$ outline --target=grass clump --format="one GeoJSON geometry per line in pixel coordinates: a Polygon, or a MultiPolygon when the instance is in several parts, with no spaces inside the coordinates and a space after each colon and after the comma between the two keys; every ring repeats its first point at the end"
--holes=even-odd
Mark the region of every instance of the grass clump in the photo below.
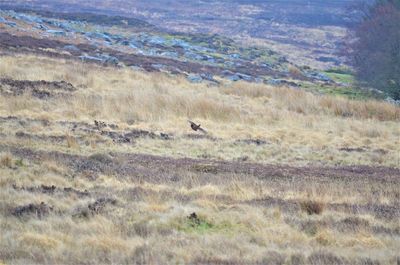
{"type": "Polygon", "coordinates": [[[13,161],[11,155],[7,154],[5,155],[3,155],[0,159],[0,166],[6,168],[11,168],[13,165],[13,161]]]}
{"type": "Polygon", "coordinates": [[[325,207],[324,203],[319,201],[308,200],[306,201],[302,201],[300,204],[301,210],[305,212],[309,215],[314,215],[314,214],[318,215],[322,213],[325,207]]]}

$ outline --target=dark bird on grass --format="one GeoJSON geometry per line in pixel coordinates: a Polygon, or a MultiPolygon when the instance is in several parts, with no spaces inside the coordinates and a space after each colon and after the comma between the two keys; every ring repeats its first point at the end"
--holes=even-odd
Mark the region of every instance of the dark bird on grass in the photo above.
{"type": "Polygon", "coordinates": [[[206,132],[203,128],[202,129],[200,124],[197,125],[196,123],[195,123],[189,120],[187,121],[189,122],[192,129],[192,130],[197,131],[199,131],[205,134],[207,134],[207,130],[206,132]]]}

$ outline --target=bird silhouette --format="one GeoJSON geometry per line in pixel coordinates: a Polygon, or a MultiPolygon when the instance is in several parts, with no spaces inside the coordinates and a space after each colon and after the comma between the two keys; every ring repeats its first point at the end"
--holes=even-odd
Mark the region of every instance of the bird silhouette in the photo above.
{"type": "Polygon", "coordinates": [[[202,126],[199,123],[198,125],[195,123],[189,120],[188,121],[190,125],[192,130],[197,131],[199,131],[205,134],[207,134],[207,131],[200,127],[202,126]]]}

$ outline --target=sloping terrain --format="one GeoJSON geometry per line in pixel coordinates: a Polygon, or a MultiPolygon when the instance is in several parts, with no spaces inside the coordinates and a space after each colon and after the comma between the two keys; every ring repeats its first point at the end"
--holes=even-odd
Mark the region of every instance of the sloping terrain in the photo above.
{"type": "Polygon", "coordinates": [[[38,54],[62,58],[73,58],[77,60],[98,64],[125,67],[151,72],[164,72],[169,74],[186,76],[193,83],[205,82],[216,86],[223,78],[234,82],[242,80],[279,86],[290,86],[321,93],[343,94],[354,98],[367,97],[372,94],[377,96],[375,91],[356,89],[350,70],[340,68],[324,71],[306,66],[299,66],[289,62],[285,56],[272,50],[264,45],[249,46],[220,35],[198,34],[189,34],[166,31],[140,20],[119,16],[114,17],[99,14],[85,13],[57,13],[45,11],[35,11],[25,8],[17,8],[13,10],[8,6],[3,6],[0,12],[0,49],[6,53],[21,52],[29,54],[38,54]]]}
{"type": "MultiPolygon", "coordinates": [[[[310,1],[306,9],[297,8],[299,1],[184,1],[177,8],[179,16],[172,18],[169,1],[157,1],[159,8],[154,10],[144,1],[104,1],[22,1],[1,1],[0,13],[0,264],[350,264],[395,264],[400,262],[400,107],[378,99],[384,96],[370,90],[357,88],[349,68],[323,69],[298,65],[270,46],[288,44],[291,49],[301,46],[313,56],[307,58],[315,61],[315,55],[329,53],[333,59],[337,43],[330,47],[325,46],[326,39],[335,40],[340,35],[329,35],[329,29],[335,32],[349,21],[334,16],[342,13],[346,1],[310,1]],[[239,38],[237,34],[250,28],[255,31],[239,38]],[[194,4],[199,15],[188,15],[194,4]],[[202,131],[197,129],[187,121],[201,124],[202,131]],[[261,36],[264,30],[273,34],[266,39],[261,36]],[[206,19],[212,29],[204,29],[206,19]],[[315,54],[322,46],[327,48],[315,54]]],[[[303,57],[290,53],[296,59],[303,57]]]]}
{"type": "Polygon", "coordinates": [[[5,4],[52,11],[89,12],[140,18],[164,29],[190,33],[216,33],[234,38],[250,45],[258,44],[273,48],[287,55],[290,61],[300,65],[307,65],[320,68],[327,68],[340,65],[346,61],[342,55],[343,39],[346,35],[346,30],[345,26],[350,25],[360,17],[359,13],[350,8],[364,1],[353,0],[349,1],[337,0],[332,1],[312,0],[306,2],[297,0],[281,1],[277,0],[263,1],[249,1],[245,0],[225,1],[184,1],[180,0],[168,1],[163,0],[151,1],[101,0],[81,1],[49,0],[34,0],[29,2],[23,1],[3,1],[5,4]]]}
{"type": "Polygon", "coordinates": [[[179,263],[202,264],[394,264],[399,261],[400,213],[400,171],[399,166],[400,108],[381,101],[355,101],[338,97],[317,95],[296,89],[240,81],[235,83],[222,80],[218,86],[210,86],[206,83],[193,84],[183,77],[156,72],[150,73],[77,61],[73,59],[22,54],[0,56],[0,165],[0,261],[9,264],[69,264],[73,263],[134,264],[162,264],[179,263]],[[202,124],[209,134],[191,131],[187,118],[202,124]]]}

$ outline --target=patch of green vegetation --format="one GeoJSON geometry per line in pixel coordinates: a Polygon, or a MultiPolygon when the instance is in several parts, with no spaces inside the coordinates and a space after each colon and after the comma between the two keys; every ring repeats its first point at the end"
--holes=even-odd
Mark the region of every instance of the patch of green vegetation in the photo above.
{"type": "Polygon", "coordinates": [[[179,38],[178,37],[178,36],[170,34],[164,34],[160,35],[166,40],[168,41],[172,41],[176,39],[181,39],[179,38]]]}
{"type": "Polygon", "coordinates": [[[213,52],[209,52],[205,51],[199,54],[210,56],[216,59],[226,59],[227,57],[226,55],[219,53],[213,52]]]}
{"type": "Polygon", "coordinates": [[[189,216],[178,220],[172,224],[174,229],[187,233],[203,234],[210,233],[218,233],[231,234],[238,230],[238,226],[231,223],[227,221],[225,221],[218,223],[214,223],[201,216],[198,216],[194,213],[189,216]]]}
{"type": "Polygon", "coordinates": [[[335,68],[331,68],[327,70],[324,71],[324,75],[325,74],[329,77],[336,82],[338,82],[346,84],[353,84],[355,83],[355,79],[353,71],[350,68],[346,67],[339,67],[335,68]]]}
{"type": "Polygon", "coordinates": [[[353,75],[353,71],[350,68],[346,67],[338,67],[334,68],[331,68],[325,71],[327,73],[333,73],[349,75],[353,75]]]}
{"type": "Polygon", "coordinates": [[[200,220],[198,223],[193,221],[194,220],[186,220],[188,221],[184,222],[180,228],[184,231],[187,232],[191,232],[200,233],[202,234],[212,230],[216,228],[213,224],[208,222],[205,220],[200,220]]]}
{"type": "Polygon", "coordinates": [[[246,48],[242,49],[239,53],[244,57],[261,63],[267,63],[274,64],[278,60],[278,56],[272,51],[268,49],[263,49],[252,47],[250,48],[246,48]]]}
{"type": "Polygon", "coordinates": [[[15,161],[15,165],[18,167],[23,167],[24,166],[23,159],[18,159],[15,161]]]}
{"type": "Polygon", "coordinates": [[[353,75],[352,74],[344,73],[337,73],[326,71],[325,70],[325,74],[333,80],[333,81],[342,83],[347,84],[353,84],[355,81],[355,79],[353,75]]]}
{"type": "Polygon", "coordinates": [[[301,82],[301,87],[306,90],[311,92],[315,92],[323,94],[342,96],[343,96],[350,99],[357,100],[362,100],[374,98],[377,98],[377,95],[367,91],[355,86],[350,85],[348,86],[342,86],[332,85],[318,84],[307,82],[303,82],[302,84],[301,82]]]}

